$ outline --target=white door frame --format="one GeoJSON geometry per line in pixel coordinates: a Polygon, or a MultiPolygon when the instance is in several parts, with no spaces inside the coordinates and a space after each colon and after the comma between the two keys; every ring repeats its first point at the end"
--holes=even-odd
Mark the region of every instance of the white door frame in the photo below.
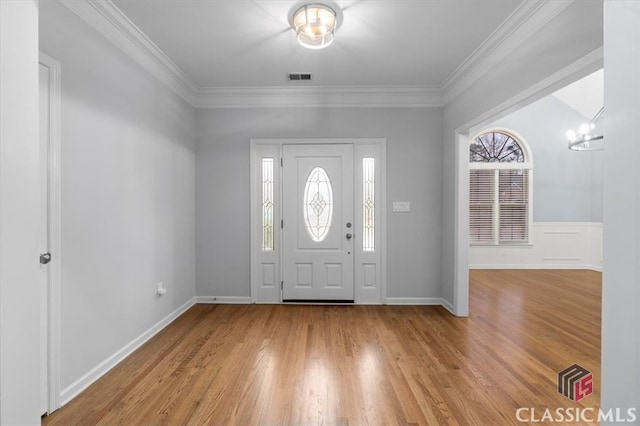
{"type": "Polygon", "coordinates": [[[356,245],[354,261],[354,300],[356,304],[380,304],[386,301],[386,138],[342,138],[338,139],[250,139],[250,155],[251,279],[251,303],[282,303],[281,270],[282,265],[280,229],[281,219],[281,193],[282,189],[281,170],[282,146],[290,144],[300,145],[307,144],[352,144],[354,148],[354,196],[355,200],[354,223],[354,230],[356,245]],[[360,236],[362,227],[362,179],[362,158],[375,158],[375,185],[376,249],[372,252],[363,252],[360,236]],[[274,233],[274,250],[262,250],[262,213],[261,206],[262,182],[261,167],[263,158],[274,159],[274,209],[273,213],[274,233]]]}
{"type": "Polygon", "coordinates": [[[61,85],[60,62],[40,52],[39,63],[49,69],[49,203],[50,208],[49,227],[49,250],[52,255],[52,261],[48,264],[49,274],[48,311],[41,313],[47,317],[48,345],[40,350],[45,352],[48,360],[47,364],[48,372],[48,412],[51,413],[60,407],[60,294],[61,272],[61,192],[60,169],[61,133],[61,85]]]}

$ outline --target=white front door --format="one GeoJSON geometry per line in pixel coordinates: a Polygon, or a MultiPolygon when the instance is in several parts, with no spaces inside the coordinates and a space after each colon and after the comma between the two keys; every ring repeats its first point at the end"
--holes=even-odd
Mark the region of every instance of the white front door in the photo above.
{"type": "Polygon", "coordinates": [[[354,148],[352,144],[328,145],[283,145],[283,181],[282,212],[283,225],[282,294],[283,301],[354,301],[354,171],[354,148]]]}

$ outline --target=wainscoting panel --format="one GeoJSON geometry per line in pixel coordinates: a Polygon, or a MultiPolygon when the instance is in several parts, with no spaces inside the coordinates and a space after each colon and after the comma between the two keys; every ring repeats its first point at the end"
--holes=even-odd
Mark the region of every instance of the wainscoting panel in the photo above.
{"type": "Polygon", "coordinates": [[[503,245],[499,246],[481,245],[471,245],[469,252],[469,263],[471,269],[585,269],[602,270],[602,224],[593,222],[533,222],[530,245],[503,245]]]}

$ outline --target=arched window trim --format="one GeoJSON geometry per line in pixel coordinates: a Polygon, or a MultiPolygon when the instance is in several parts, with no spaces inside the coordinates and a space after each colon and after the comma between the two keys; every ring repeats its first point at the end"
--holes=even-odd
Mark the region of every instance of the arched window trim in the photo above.
{"type": "MultiPolygon", "coordinates": [[[[495,189],[491,196],[492,201],[487,205],[484,201],[474,204],[470,199],[470,220],[469,227],[470,244],[475,245],[491,245],[495,246],[514,245],[530,245],[532,225],[532,180],[533,156],[530,148],[525,139],[519,134],[511,129],[500,127],[490,127],[477,132],[470,140],[470,145],[477,138],[482,135],[493,132],[502,133],[512,138],[522,151],[524,162],[475,162],[469,161],[469,170],[484,170],[493,171],[490,178],[495,189]],[[523,206],[526,210],[524,222],[518,222],[517,215],[515,221],[520,224],[515,235],[507,230],[504,234],[501,229],[506,220],[512,226],[514,218],[512,213],[509,213],[509,204],[501,204],[500,187],[498,183],[502,170],[526,170],[527,188],[526,202],[523,206]],[[492,213],[487,217],[487,209],[491,205],[492,213]],[[503,217],[501,205],[506,209],[503,217]],[[474,208],[479,209],[474,216],[474,208]],[[524,238],[517,238],[521,234],[524,238]],[[474,235],[479,238],[474,240],[474,235]]],[[[483,184],[478,180],[480,188],[483,184]]],[[[470,189],[473,184],[470,180],[470,189]]],[[[477,200],[478,193],[474,196],[477,200]]],[[[469,197],[473,197],[470,192],[469,197]]]]}
{"type": "Polygon", "coordinates": [[[522,149],[525,161],[523,162],[501,163],[475,162],[469,162],[469,167],[472,169],[512,169],[516,168],[521,169],[533,169],[533,156],[530,148],[525,139],[517,132],[511,129],[503,127],[489,127],[481,130],[475,133],[470,139],[470,143],[480,136],[487,133],[497,132],[505,134],[511,137],[520,147],[522,149]]]}

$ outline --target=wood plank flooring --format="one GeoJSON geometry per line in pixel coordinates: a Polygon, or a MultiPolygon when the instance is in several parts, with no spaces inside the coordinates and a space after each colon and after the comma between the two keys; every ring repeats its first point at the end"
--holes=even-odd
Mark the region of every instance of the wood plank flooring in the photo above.
{"type": "Polygon", "coordinates": [[[456,318],[443,308],[431,306],[313,306],[291,305],[196,305],[66,406],[42,420],[44,425],[160,425],[400,425],[471,424],[486,425],[518,424],[515,414],[519,407],[533,407],[535,415],[542,415],[545,409],[599,407],[601,274],[592,271],[508,270],[473,270],[470,275],[470,318],[456,318]],[[594,373],[594,393],[576,403],[557,393],[556,373],[575,362],[594,373]]]}

